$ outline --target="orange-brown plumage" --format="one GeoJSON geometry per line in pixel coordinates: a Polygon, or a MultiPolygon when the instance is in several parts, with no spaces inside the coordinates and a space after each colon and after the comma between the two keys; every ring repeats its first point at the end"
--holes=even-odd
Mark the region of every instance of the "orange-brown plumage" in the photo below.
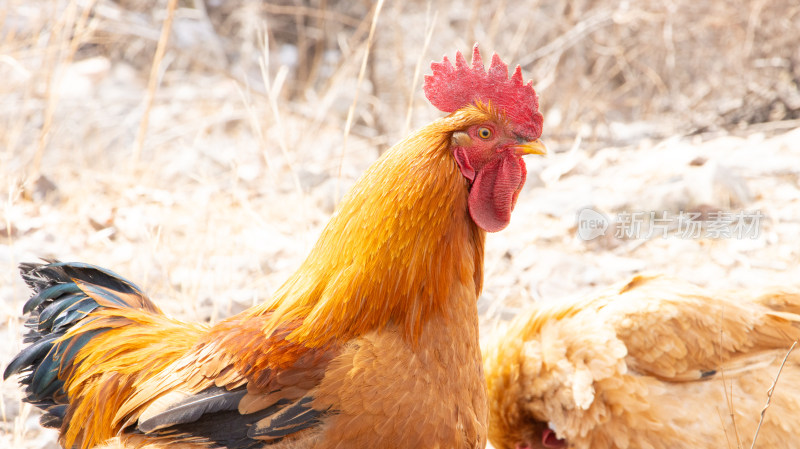
{"type": "MultiPolygon", "coordinates": [[[[743,290],[710,292],[689,283],[667,277],[636,275],[632,280],[581,300],[540,305],[518,319],[488,345],[484,354],[489,397],[491,443],[498,449],[546,448],[681,449],[751,447],[769,391],[793,342],[800,338],[800,293],[795,289],[773,289],[756,292],[743,290]]],[[[795,349],[784,365],[759,433],[756,447],[800,448],[799,432],[800,396],[795,387],[800,380],[800,360],[795,349]]]]}
{"type": "MultiPolygon", "coordinates": [[[[417,447],[482,448],[486,440],[486,395],[479,352],[476,301],[481,289],[485,231],[504,227],[525,175],[520,155],[544,151],[530,129],[541,129],[540,114],[529,105],[506,110],[496,107],[484,88],[482,98],[465,101],[460,107],[400,142],[369,168],[342,202],[304,263],[270,300],[210,327],[167,319],[136,288],[99,269],[72,263],[22,267],[27,281],[50,299],[35,309],[34,319],[41,319],[62,301],[82,301],[87,297],[100,304],[58,338],[61,345],[80,348],[74,355],[55,344],[51,351],[70,365],[56,371],[66,393],[56,398],[48,392],[50,378],[32,374],[22,380],[33,386],[32,397],[60,426],[65,447],[132,447],[183,444],[193,447],[255,448],[417,447]],[[520,123],[506,117],[509,113],[533,115],[535,123],[520,123]],[[66,292],[48,290],[59,285],[67,286],[66,292]],[[485,128],[490,136],[476,134],[485,128]]],[[[50,366],[48,358],[22,354],[6,374],[50,366]]],[[[519,90],[527,102],[536,95],[518,77],[507,82],[503,95],[519,90]]],[[[499,80],[499,67],[495,62],[488,76],[499,80]]],[[[515,100],[503,97],[499,104],[513,105],[515,100]]]]}

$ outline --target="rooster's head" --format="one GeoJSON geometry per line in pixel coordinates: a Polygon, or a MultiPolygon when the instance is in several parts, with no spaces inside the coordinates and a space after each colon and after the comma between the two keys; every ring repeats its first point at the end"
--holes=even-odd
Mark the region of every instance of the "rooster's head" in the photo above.
{"type": "Polygon", "coordinates": [[[452,132],[451,149],[459,169],[470,185],[469,212],[475,223],[486,231],[495,232],[507,227],[518,195],[526,179],[526,169],[521,157],[526,154],[545,154],[546,150],[540,140],[543,118],[538,109],[538,99],[531,82],[524,85],[519,65],[509,79],[507,66],[495,53],[488,71],[484,67],[477,45],[474,46],[471,67],[461,53],[457,51],[455,67],[446,57],[442,62],[432,64],[433,75],[426,76],[424,90],[429,101],[439,109],[459,118],[465,127],[452,132]]]}

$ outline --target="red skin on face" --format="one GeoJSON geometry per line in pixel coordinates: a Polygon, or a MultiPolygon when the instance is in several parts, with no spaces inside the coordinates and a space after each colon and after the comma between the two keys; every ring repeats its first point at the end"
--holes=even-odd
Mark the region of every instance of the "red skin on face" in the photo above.
{"type": "Polygon", "coordinates": [[[536,439],[535,433],[540,433],[535,431],[533,433],[527,436],[522,436],[523,440],[516,443],[514,447],[516,449],[534,449],[538,448],[543,449],[563,449],[567,448],[567,444],[565,440],[557,438],[555,432],[548,428],[544,428],[541,432],[541,442],[537,441],[533,443],[527,440],[528,437],[536,439]]]}
{"type": "Polygon", "coordinates": [[[454,156],[463,176],[470,181],[469,210],[472,218],[481,228],[489,232],[495,232],[504,229],[508,224],[519,193],[526,179],[526,167],[514,146],[521,142],[493,123],[486,123],[470,127],[467,131],[469,145],[454,147],[454,156]],[[489,137],[483,137],[479,133],[488,131],[489,137]]]}

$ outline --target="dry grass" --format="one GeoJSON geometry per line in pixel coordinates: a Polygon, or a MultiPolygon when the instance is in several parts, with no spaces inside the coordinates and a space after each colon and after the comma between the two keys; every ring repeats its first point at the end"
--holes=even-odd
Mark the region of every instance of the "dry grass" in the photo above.
{"type": "Polygon", "coordinates": [[[772,384],[767,393],[767,400],[765,405],[761,412],[759,422],[754,434],[752,443],[750,449],[755,449],[758,435],[765,418],[767,410],[768,410],[776,387],[782,371],[788,360],[790,355],[797,345],[797,341],[795,341],[788,350],[783,360],[772,384]]]}
{"type": "MultiPolygon", "coordinates": [[[[378,3],[317,0],[300,6],[288,1],[179,1],[162,61],[150,76],[168,1],[65,0],[34,2],[9,0],[0,14],[0,97],[0,193],[3,199],[0,231],[0,330],[10,343],[0,350],[0,367],[21,347],[19,312],[28,293],[16,274],[16,263],[46,257],[93,262],[111,268],[141,284],[167,312],[189,319],[217,319],[264,300],[301,261],[344,190],[377,155],[407,132],[439,115],[424,99],[419,83],[429,61],[480,42],[485,53],[496,50],[505,60],[522,63],[526,76],[535,80],[546,118],[545,137],[555,156],[530,162],[529,182],[509,230],[489,238],[486,291],[481,305],[488,326],[530,301],[573,295],[644,269],[670,272],[706,285],[796,282],[798,249],[789,243],[800,233],[798,132],[779,135],[765,128],[795,128],[798,122],[771,122],[800,118],[800,50],[794,36],[800,27],[800,8],[788,0],[760,0],[738,5],[728,2],[567,2],[385,2],[370,42],[369,38],[378,3]],[[752,241],[694,239],[582,242],[573,237],[576,208],[591,204],[611,214],[624,210],[675,210],[709,204],[719,208],[760,209],[767,215],[760,238],[752,241]],[[723,129],[736,130],[746,137],[663,139],[672,135],[723,129]],[[149,118],[141,148],[136,143],[147,110],[149,118]],[[701,166],[688,164],[699,156],[709,161],[701,166]],[[158,80],[158,89],[148,89],[148,79],[158,80]]],[[[55,448],[53,432],[42,431],[12,381],[0,384],[0,447],[55,448]]]]}

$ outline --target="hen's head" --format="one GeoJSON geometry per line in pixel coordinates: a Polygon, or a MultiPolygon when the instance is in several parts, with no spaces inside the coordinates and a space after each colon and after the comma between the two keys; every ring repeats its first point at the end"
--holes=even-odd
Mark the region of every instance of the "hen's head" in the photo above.
{"type": "Polygon", "coordinates": [[[518,423],[516,429],[491,442],[499,449],[563,449],[567,448],[567,444],[565,440],[559,439],[553,431],[547,427],[547,424],[536,420],[532,418],[527,418],[524,422],[518,423]]]}
{"type": "Polygon", "coordinates": [[[468,65],[461,53],[457,51],[455,67],[446,57],[442,62],[432,64],[433,75],[426,76],[424,90],[429,101],[439,109],[452,115],[460,114],[464,127],[452,132],[451,149],[455,160],[462,174],[470,183],[469,204],[470,215],[477,225],[488,232],[496,232],[507,226],[518,195],[526,179],[526,169],[521,157],[526,154],[546,154],[545,146],[538,140],[541,135],[543,118],[538,109],[538,99],[531,82],[524,85],[519,65],[509,79],[507,65],[495,54],[487,72],[484,66],[476,43],[473,51],[472,66],[468,65]]]}

